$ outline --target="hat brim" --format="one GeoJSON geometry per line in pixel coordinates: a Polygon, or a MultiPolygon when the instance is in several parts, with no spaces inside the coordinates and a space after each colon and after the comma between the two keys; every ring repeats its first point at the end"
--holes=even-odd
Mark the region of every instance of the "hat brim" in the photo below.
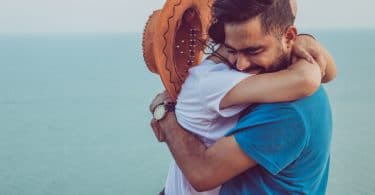
{"type": "Polygon", "coordinates": [[[211,10],[212,0],[167,0],[163,8],[154,12],[150,17],[145,27],[142,44],[143,50],[143,55],[148,68],[152,72],[159,74],[164,86],[168,92],[172,99],[176,100],[182,85],[188,75],[188,69],[199,64],[203,56],[204,44],[207,39],[207,32],[211,17],[211,10]]]}

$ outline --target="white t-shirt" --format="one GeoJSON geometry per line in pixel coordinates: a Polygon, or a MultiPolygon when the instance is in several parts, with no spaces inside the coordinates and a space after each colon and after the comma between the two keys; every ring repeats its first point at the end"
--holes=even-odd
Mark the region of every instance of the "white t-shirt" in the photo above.
{"type": "MultiPolygon", "coordinates": [[[[249,76],[251,74],[242,73],[232,69],[224,64],[216,64],[212,61],[208,60],[204,60],[199,66],[194,67],[189,70],[189,75],[183,85],[180,93],[177,99],[177,103],[175,111],[178,123],[187,130],[199,136],[206,146],[210,146],[232,128],[236,123],[238,119],[238,114],[248,106],[246,105],[241,105],[223,109],[219,108],[220,103],[224,96],[238,83],[249,76]]],[[[205,192],[196,192],[184,176],[175,161],[172,161],[167,177],[165,188],[165,195],[217,195],[221,187],[205,192]]]]}

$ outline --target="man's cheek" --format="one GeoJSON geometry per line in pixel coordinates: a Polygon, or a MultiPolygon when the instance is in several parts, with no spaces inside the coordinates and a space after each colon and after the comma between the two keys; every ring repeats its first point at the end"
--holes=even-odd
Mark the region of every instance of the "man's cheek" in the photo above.
{"type": "Polygon", "coordinates": [[[253,58],[253,62],[258,65],[265,69],[266,69],[275,61],[274,59],[274,55],[270,54],[272,53],[267,53],[265,52],[260,54],[259,54],[253,58]]]}

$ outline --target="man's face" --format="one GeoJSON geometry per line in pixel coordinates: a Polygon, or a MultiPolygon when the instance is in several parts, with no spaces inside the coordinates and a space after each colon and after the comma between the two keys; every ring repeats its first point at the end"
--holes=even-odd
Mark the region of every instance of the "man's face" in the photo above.
{"type": "Polygon", "coordinates": [[[241,23],[233,23],[225,24],[225,41],[224,45],[228,50],[229,55],[228,59],[230,63],[234,65],[237,70],[255,74],[266,72],[274,72],[285,68],[289,63],[291,49],[291,45],[286,42],[284,36],[278,37],[272,33],[267,34],[263,32],[259,18],[255,18],[241,23]]]}

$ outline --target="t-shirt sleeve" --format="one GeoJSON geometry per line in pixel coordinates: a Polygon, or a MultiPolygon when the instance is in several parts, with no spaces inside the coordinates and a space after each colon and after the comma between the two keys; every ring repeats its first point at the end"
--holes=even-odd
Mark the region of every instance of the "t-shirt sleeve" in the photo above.
{"type": "Polygon", "coordinates": [[[217,113],[223,117],[230,117],[235,115],[239,113],[247,107],[247,105],[240,105],[229,107],[224,109],[220,109],[220,102],[229,91],[236,85],[244,79],[252,75],[250,74],[244,73],[231,69],[227,69],[225,70],[221,70],[209,72],[207,76],[200,81],[200,90],[202,95],[202,99],[208,108],[210,110],[217,113]]]}
{"type": "Polygon", "coordinates": [[[243,151],[260,165],[273,174],[277,174],[298,158],[306,145],[308,138],[304,121],[300,113],[292,105],[282,104],[268,104],[259,106],[252,112],[242,118],[238,123],[235,128],[231,130],[229,134],[234,134],[235,139],[243,151]]]}

